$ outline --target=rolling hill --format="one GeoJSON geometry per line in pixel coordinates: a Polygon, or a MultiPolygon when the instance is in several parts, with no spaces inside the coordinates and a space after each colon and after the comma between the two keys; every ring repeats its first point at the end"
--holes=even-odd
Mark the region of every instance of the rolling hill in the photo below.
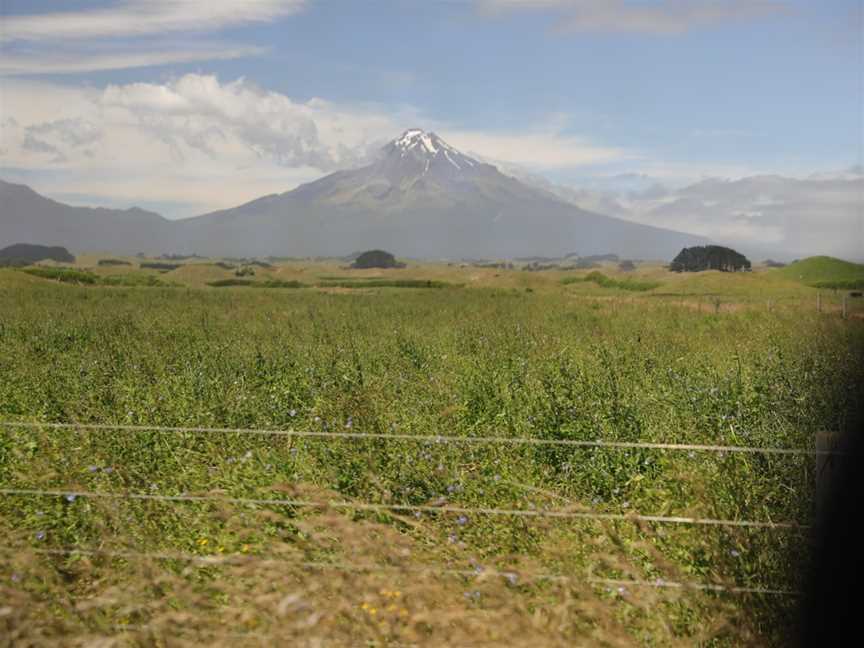
{"type": "Polygon", "coordinates": [[[787,278],[812,286],[828,288],[857,288],[864,287],[864,265],[858,264],[827,256],[815,256],[800,260],[774,272],[787,278]]]}

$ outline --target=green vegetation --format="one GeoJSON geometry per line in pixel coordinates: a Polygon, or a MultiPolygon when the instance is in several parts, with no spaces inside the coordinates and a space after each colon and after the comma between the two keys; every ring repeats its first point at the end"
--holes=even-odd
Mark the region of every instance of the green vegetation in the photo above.
{"type": "MultiPolygon", "coordinates": [[[[32,280],[20,272],[0,270],[0,420],[296,430],[334,432],[811,447],[817,430],[854,430],[856,405],[864,396],[863,323],[816,313],[814,307],[702,313],[659,298],[614,300],[624,280],[585,279],[607,299],[575,299],[579,285],[563,290],[557,279],[513,272],[523,288],[358,292],[235,290],[144,290],[66,285],[32,280]]],[[[244,638],[220,633],[259,632],[270,645],[306,641],[312,629],[285,625],[297,609],[348,645],[457,644],[577,645],[589,636],[609,645],[680,646],[783,645],[795,601],[782,597],[628,588],[623,592],[585,583],[586,576],[798,588],[806,557],[803,531],[440,512],[313,510],[303,506],[73,497],[4,496],[0,498],[0,544],[15,547],[14,557],[0,556],[3,572],[19,579],[2,583],[7,629],[33,628],[62,642],[120,624],[162,624],[162,637],[194,627],[237,646],[244,638]],[[33,550],[71,546],[130,552],[285,559],[255,565],[192,564],[178,560],[39,555],[33,550]],[[394,569],[356,574],[298,568],[297,562],[383,564],[394,569]],[[422,564],[482,575],[425,575],[422,564]],[[531,572],[573,577],[569,583],[532,580],[531,572]],[[483,578],[493,569],[519,571],[519,579],[483,578]]],[[[0,488],[365,502],[411,507],[443,502],[468,509],[585,510],[742,520],[810,521],[814,462],[808,457],[353,438],[296,438],[235,433],[16,428],[0,424],[0,488]]],[[[772,284],[773,271],[720,279],[772,284]]],[[[382,277],[342,283],[380,288],[399,283],[382,277]]],[[[470,277],[479,270],[445,273],[427,276],[470,277]]],[[[160,645],[145,632],[134,645],[160,645]]]]}
{"type": "Polygon", "coordinates": [[[0,249],[0,266],[18,266],[32,264],[44,260],[52,260],[61,263],[75,263],[75,258],[66,248],[58,246],[46,246],[34,244],[18,243],[0,249]]]}
{"type": "Polygon", "coordinates": [[[127,273],[129,274],[99,276],[97,283],[101,285],[135,287],[135,286],[148,287],[175,287],[180,285],[172,282],[166,282],[151,274],[127,273]]]}
{"type": "Polygon", "coordinates": [[[133,287],[137,286],[150,287],[166,287],[179,285],[162,281],[154,275],[133,273],[118,275],[98,275],[92,272],[73,268],[36,266],[23,268],[19,271],[38,277],[58,281],[62,283],[81,284],[95,286],[99,285],[110,286],[120,286],[133,287]]]}
{"type": "Polygon", "coordinates": [[[130,262],[118,259],[98,259],[97,265],[101,267],[109,266],[129,266],[133,265],[130,262]]]}
{"type": "Polygon", "coordinates": [[[695,246],[683,249],[673,260],[670,264],[669,269],[674,272],[700,272],[710,270],[715,270],[726,272],[751,271],[751,262],[745,257],[731,248],[714,245],[707,246],[695,246]]]}
{"type": "Polygon", "coordinates": [[[99,282],[99,278],[95,275],[89,272],[72,268],[58,267],[48,267],[36,266],[21,268],[21,271],[31,275],[46,279],[51,279],[65,283],[86,284],[94,285],[99,282]]]}
{"type": "Polygon", "coordinates": [[[341,288],[383,288],[387,287],[394,288],[457,288],[461,285],[442,281],[415,279],[360,278],[336,281],[323,281],[318,284],[319,287],[332,288],[336,287],[341,288]]]}
{"type": "Polygon", "coordinates": [[[248,279],[234,278],[229,278],[210,282],[206,285],[213,287],[238,287],[243,286],[261,288],[301,288],[306,286],[300,282],[291,280],[291,281],[272,280],[258,281],[248,279]]]}
{"type": "Polygon", "coordinates": [[[614,279],[598,271],[593,271],[583,277],[566,277],[560,282],[565,285],[581,282],[592,282],[602,287],[629,291],[642,292],[652,290],[662,285],[660,282],[650,281],[642,281],[630,278],[618,279],[614,279]]]}
{"type": "Polygon", "coordinates": [[[779,275],[814,287],[835,288],[860,288],[864,279],[864,265],[850,262],[827,256],[816,256],[797,261],[775,271],[779,275]]]}
{"type": "Polygon", "coordinates": [[[381,268],[399,268],[404,267],[404,264],[397,262],[396,258],[391,253],[381,250],[372,250],[361,253],[353,262],[352,267],[358,269],[381,268]]]}
{"type": "Polygon", "coordinates": [[[159,262],[142,262],[139,266],[143,269],[153,269],[161,271],[166,272],[179,268],[184,264],[179,264],[159,262]]]}

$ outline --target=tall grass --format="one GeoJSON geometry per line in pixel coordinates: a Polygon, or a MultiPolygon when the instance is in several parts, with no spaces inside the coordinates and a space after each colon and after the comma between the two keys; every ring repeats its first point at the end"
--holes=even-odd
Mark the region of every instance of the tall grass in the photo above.
{"type": "MultiPolygon", "coordinates": [[[[813,313],[748,311],[710,316],[660,303],[587,305],[546,294],[484,289],[383,292],[373,295],[314,292],[102,289],[46,284],[0,289],[0,418],[133,424],[615,440],[809,447],[816,431],[851,429],[853,406],[862,395],[862,326],[813,313]]],[[[694,580],[795,588],[806,557],[796,531],[519,520],[479,514],[406,516],[374,513],[317,517],[293,506],[222,507],[213,504],[0,497],[0,532],[28,558],[22,585],[4,585],[45,618],[16,616],[15,630],[69,626],[82,635],[124,620],[156,622],[169,637],[174,612],[191,615],[200,642],[221,616],[237,620],[237,629],[306,640],[294,623],[320,610],[314,636],[443,645],[459,639],[530,645],[534,613],[541,643],[562,646],[594,633],[604,641],[638,645],[782,645],[792,606],[784,598],[626,592],[528,582],[485,589],[473,579],[413,579],[405,574],[352,580],[272,566],[288,586],[277,600],[266,569],[194,568],[170,561],[144,567],[131,560],[45,560],[27,552],[35,548],[110,546],[150,552],[293,554],[316,560],[352,561],[352,549],[377,562],[414,565],[430,561],[460,569],[494,565],[570,575],[694,580]],[[387,632],[360,605],[398,585],[418,597],[405,625],[387,616],[387,632]],[[73,605],[99,591],[99,613],[73,605]],[[299,598],[280,616],[273,610],[293,591],[299,598]],[[148,604],[128,613],[134,597],[148,604]],[[724,619],[723,632],[703,633],[724,619]]],[[[251,435],[92,431],[26,431],[0,425],[0,481],[3,487],[168,493],[216,492],[239,497],[306,496],[416,505],[440,501],[471,508],[586,507],[593,510],[736,519],[809,520],[813,474],[810,458],[473,444],[465,445],[370,439],[286,439],[251,435]]]]}
{"type": "Polygon", "coordinates": [[[610,288],[631,291],[642,292],[654,289],[662,285],[660,282],[650,281],[642,281],[630,278],[616,279],[610,277],[598,271],[593,271],[582,277],[566,277],[560,281],[565,285],[581,282],[592,282],[604,288],[610,288]]]}

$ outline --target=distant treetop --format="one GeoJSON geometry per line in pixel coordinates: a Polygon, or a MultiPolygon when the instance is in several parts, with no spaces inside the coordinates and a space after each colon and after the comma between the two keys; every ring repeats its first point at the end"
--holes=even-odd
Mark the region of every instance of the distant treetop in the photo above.
{"type": "Polygon", "coordinates": [[[395,257],[391,253],[381,250],[372,250],[361,253],[355,260],[351,267],[358,269],[371,268],[397,268],[404,267],[404,264],[397,262],[395,257]]]}
{"type": "Polygon", "coordinates": [[[725,272],[740,271],[751,271],[751,262],[745,257],[731,248],[713,245],[684,248],[670,264],[670,270],[677,272],[696,272],[708,270],[717,270],[725,272]]]}
{"type": "Polygon", "coordinates": [[[38,262],[44,260],[52,260],[64,263],[74,263],[75,258],[66,248],[58,246],[46,246],[34,244],[20,243],[11,245],[0,250],[0,265],[8,264],[11,265],[26,265],[38,262]]]}

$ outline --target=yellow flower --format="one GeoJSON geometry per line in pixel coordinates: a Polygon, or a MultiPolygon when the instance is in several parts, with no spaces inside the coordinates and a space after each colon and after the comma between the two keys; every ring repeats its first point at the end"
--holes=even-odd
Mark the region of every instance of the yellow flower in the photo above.
{"type": "Polygon", "coordinates": [[[243,544],[241,548],[241,552],[246,553],[249,551],[250,547],[250,545],[248,544],[243,544]]]}
{"type": "Polygon", "coordinates": [[[202,547],[208,544],[208,539],[204,538],[202,538],[197,541],[197,544],[202,547]]]}

